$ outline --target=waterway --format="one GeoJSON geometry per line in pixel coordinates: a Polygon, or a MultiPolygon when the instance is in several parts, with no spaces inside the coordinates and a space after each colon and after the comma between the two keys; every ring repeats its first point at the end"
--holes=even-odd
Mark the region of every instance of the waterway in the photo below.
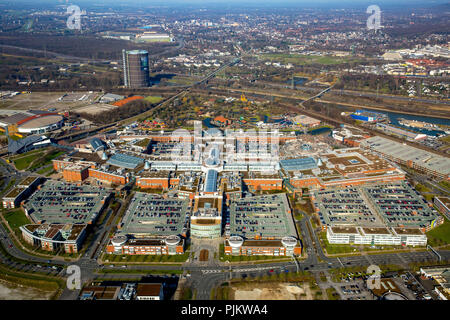
{"type": "MultiPolygon", "coordinates": [[[[411,120],[415,120],[440,125],[445,125],[450,126],[450,120],[448,119],[438,118],[425,116],[421,116],[411,115],[394,112],[380,111],[375,109],[365,108],[365,110],[369,110],[382,113],[387,115],[392,125],[396,126],[412,131],[429,135],[434,136],[445,134],[445,132],[441,130],[426,129],[409,127],[399,124],[399,119],[401,118],[411,120]]],[[[354,111],[354,109],[344,106],[338,105],[338,107],[346,111],[354,111]]]]}
{"type": "MultiPolygon", "coordinates": [[[[328,127],[319,127],[321,128],[314,129],[307,132],[309,134],[313,135],[330,134],[332,130],[328,127]]],[[[303,134],[303,131],[296,131],[296,135],[303,134]]]]}
{"type": "MultiPolygon", "coordinates": [[[[296,86],[299,85],[301,86],[302,85],[309,80],[308,78],[294,77],[294,83],[296,86]]],[[[292,85],[292,79],[289,80],[285,82],[288,83],[286,84],[292,85]]]]}
{"type": "Polygon", "coordinates": [[[169,79],[169,80],[176,76],[174,75],[176,74],[158,74],[150,78],[150,81],[151,85],[156,85],[161,83],[159,82],[163,79],[169,79]]]}

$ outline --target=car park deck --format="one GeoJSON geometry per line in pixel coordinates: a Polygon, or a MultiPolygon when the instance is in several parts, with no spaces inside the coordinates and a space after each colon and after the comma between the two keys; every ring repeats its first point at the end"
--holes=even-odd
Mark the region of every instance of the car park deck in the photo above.
{"type": "Polygon", "coordinates": [[[176,198],[164,198],[158,195],[137,192],[133,198],[123,219],[122,218],[120,233],[141,236],[162,236],[177,235],[181,234],[187,218],[188,208],[188,200],[184,200],[176,198]]]}
{"type": "Polygon", "coordinates": [[[279,239],[286,236],[290,236],[297,237],[288,202],[285,194],[274,194],[240,199],[232,202],[230,208],[230,234],[241,236],[246,239],[279,239]]]}
{"type": "Polygon", "coordinates": [[[105,205],[107,199],[110,195],[109,191],[103,188],[86,186],[80,186],[53,181],[46,181],[29,199],[24,205],[27,213],[34,222],[57,223],[93,223],[105,205]]]}

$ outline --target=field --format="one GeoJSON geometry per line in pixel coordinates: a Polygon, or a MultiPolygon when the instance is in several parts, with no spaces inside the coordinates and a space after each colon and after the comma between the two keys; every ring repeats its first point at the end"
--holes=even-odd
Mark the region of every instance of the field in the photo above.
{"type": "Polygon", "coordinates": [[[171,263],[169,262],[178,263],[185,262],[188,257],[188,252],[181,255],[122,255],[108,254],[104,256],[104,261],[110,263],[132,262],[139,263],[153,263],[166,262],[171,263]]]}
{"type": "Polygon", "coordinates": [[[295,54],[265,54],[261,56],[262,59],[267,60],[278,62],[287,63],[291,63],[297,65],[309,65],[313,64],[328,65],[335,65],[352,62],[358,62],[359,60],[352,57],[343,57],[321,56],[314,56],[295,54]]]}
{"type": "Polygon", "coordinates": [[[231,300],[314,300],[315,294],[314,290],[311,287],[309,282],[293,283],[272,283],[274,282],[260,283],[257,282],[253,283],[241,283],[232,285],[228,298],[231,300]]]}
{"type": "Polygon", "coordinates": [[[111,111],[118,108],[119,107],[107,104],[91,104],[93,105],[83,106],[75,110],[77,112],[82,113],[86,113],[91,115],[95,115],[99,114],[103,112],[111,111]]]}
{"type": "Polygon", "coordinates": [[[439,185],[444,188],[448,190],[450,193],[450,182],[446,181],[443,181],[439,182],[439,185]]]}
{"type": "Polygon", "coordinates": [[[51,164],[51,161],[64,153],[63,151],[53,150],[37,149],[39,150],[34,150],[27,153],[21,154],[13,158],[13,162],[15,166],[18,170],[23,170],[27,169],[31,170],[35,169],[51,164]]]}
{"type": "Polygon", "coordinates": [[[19,227],[30,223],[30,222],[23,211],[19,209],[19,210],[10,211],[3,213],[4,218],[6,219],[10,227],[13,229],[15,233],[20,233],[19,228],[19,227]]]}
{"type": "Polygon", "coordinates": [[[39,290],[35,288],[16,285],[18,284],[8,282],[0,281],[0,300],[49,300],[52,296],[52,292],[45,291],[39,290]]]}
{"type": "Polygon", "coordinates": [[[149,96],[144,99],[145,100],[151,103],[155,103],[153,104],[160,102],[163,98],[159,96],[149,96]]]}
{"type": "MultiPolygon", "coordinates": [[[[89,99],[82,101],[74,100],[76,101],[58,101],[59,98],[63,96],[66,92],[34,92],[30,93],[23,93],[13,97],[0,101],[0,115],[10,111],[8,110],[47,110],[51,108],[55,108],[57,112],[72,110],[91,104],[98,94],[94,93],[90,95],[89,99]]],[[[87,92],[80,92],[81,96],[90,94],[87,92]]]]}
{"type": "Polygon", "coordinates": [[[450,223],[445,217],[444,219],[444,223],[441,225],[428,232],[427,233],[428,240],[428,244],[432,246],[439,246],[446,245],[450,244],[450,223]]]}

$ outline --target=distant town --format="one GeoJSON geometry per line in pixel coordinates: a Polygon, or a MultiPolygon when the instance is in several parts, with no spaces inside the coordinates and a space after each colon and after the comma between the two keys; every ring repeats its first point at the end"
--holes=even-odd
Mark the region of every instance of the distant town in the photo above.
{"type": "Polygon", "coordinates": [[[69,28],[67,3],[15,6],[0,4],[0,199],[0,300],[448,300],[450,294],[450,158],[449,45],[447,5],[383,9],[383,25],[376,30],[366,29],[367,10],[352,9],[244,8],[158,7],[80,6],[80,28],[69,28]],[[377,286],[372,285],[374,267],[379,269],[377,286]]]}

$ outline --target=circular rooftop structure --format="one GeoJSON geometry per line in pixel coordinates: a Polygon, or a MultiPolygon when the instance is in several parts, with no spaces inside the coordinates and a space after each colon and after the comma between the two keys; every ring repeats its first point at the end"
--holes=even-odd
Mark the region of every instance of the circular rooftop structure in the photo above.
{"type": "Polygon", "coordinates": [[[285,237],[283,237],[281,241],[283,245],[283,246],[292,248],[296,246],[297,242],[297,239],[293,237],[289,236],[285,237]]]}
{"type": "Polygon", "coordinates": [[[33,116],[23,120],[18,123],[18,131],[21,133],[42,133],[53,130],[58,129],[61,125],[63,121],[63,116],[55,114],[50,115],[45,115],[33,116]]]}
{"type": "Polygon", "coordinates": [[[395,292],[387,292],[380,298],[383,300],[408,300],[407,297],[399,293],[395,292]]]}
{"type": "Polygon", "coordinates": [[[237,248],[243,245],[244,239],[242,237],[238,236],[231,236],[228,241],[231,247],[233,248],[237,248]]]}
{"type": "Polygon", "coordinates": [[[124,245],[127,241],[128,240],[127,236],[123,235],[117,235],[119,236],[115,236],[111,241],[112,245],[115,246],[120,246],[124,245]]]}
{"type": "Polygon", "coordinates": [[[181,240],[180,236],[172,235],[170,236],[165,239],[165,243],[169,246],[174,246],[179,244],[181,240]]]}

